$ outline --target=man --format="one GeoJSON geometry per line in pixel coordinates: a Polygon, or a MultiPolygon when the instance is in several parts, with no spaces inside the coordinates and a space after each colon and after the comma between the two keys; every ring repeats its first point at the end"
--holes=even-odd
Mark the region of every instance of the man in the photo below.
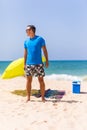
{"type": "Polygon", "coordinates": [[[38,79],[40,86],[42,101],[45,102],[45,97],[44,99],[45,91],[45,85],[43,77],[45,76],[44,67],[43,68],[42,57],[42,49],[44,54],[44,55],[46,59],[45,65],[47,69],[48,65],[48,53],[46,48],[45,41],[42,37],[35,35],[36,29],[34,25],[28,25],[26,29],[26,31],[28,38],[24,43],[24,67],[26,74],[27,80],[26,85],[27,97],[27,101],[30,101],[31,86],[33,74],[34,75],[38,77],[38,79]]]}

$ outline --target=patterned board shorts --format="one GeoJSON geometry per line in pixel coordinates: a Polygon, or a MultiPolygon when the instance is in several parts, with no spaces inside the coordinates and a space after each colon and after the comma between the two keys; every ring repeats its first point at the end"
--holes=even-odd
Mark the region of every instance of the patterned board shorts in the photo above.
{"type": "Polygon", "coordinates": [[[45,76],[44,68],[44,65],[42,64],[38,64],[40,65],[27,65],[25,71],[26,76],[31,76],[40,77],[38,76],[43,77],[45,76]]]}

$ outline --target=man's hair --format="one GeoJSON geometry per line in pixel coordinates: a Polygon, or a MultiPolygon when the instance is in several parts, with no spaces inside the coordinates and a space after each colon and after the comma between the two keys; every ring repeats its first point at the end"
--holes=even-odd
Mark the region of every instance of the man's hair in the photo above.
{"type": "Polygon", "coordinates": [[[32,30],[35,34],[36,30],[36,27],[33,25],[29,25],[28,24],[27,29],[32,29],[32,30]]]}

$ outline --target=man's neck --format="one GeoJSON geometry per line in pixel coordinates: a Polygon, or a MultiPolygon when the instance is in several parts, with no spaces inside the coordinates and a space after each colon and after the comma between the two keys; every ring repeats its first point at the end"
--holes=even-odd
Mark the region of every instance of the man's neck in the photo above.
{"type": "Polygon", "coordinates": [[[35,37],[35,34],[34,34],[30,36],[31,39],[35,37]]]}

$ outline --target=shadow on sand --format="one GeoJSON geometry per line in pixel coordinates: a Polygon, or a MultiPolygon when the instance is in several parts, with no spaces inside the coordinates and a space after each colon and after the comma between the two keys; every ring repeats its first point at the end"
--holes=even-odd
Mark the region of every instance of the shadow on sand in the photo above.
{"type": "MultiPolygon", "coordinates": [[[[65,102],[70,104],[73,103],[82,103],[82,101],[72,100],[64,100],[62,99],[65,94],[66,94],[64,90],[57,90],[47,89],[45,92],[45,98],[48,100],[45,102],[54,102],[52,103],[59,102],[65,102]]],[[[37,98],[41,97],[41,95],[40,90],[34,89],[32,89],[31,92],[31,96],[35,96],[37,98]]],[[[11,93],[21,96],[26,96],[27,94],[26,95],[26,90],[16,90],[11,93]]],[[[31,102],[41,102],[41,100],[36,101],[38,100],[31,100],[31,102]]],[[[87,94],[87,92],[82,92],[79,94],[87,94]]]]}
{"type": "Polygon", "coordinates": [[[87,94],[87,92],[80,92],[80,94],[87,94]]]}

